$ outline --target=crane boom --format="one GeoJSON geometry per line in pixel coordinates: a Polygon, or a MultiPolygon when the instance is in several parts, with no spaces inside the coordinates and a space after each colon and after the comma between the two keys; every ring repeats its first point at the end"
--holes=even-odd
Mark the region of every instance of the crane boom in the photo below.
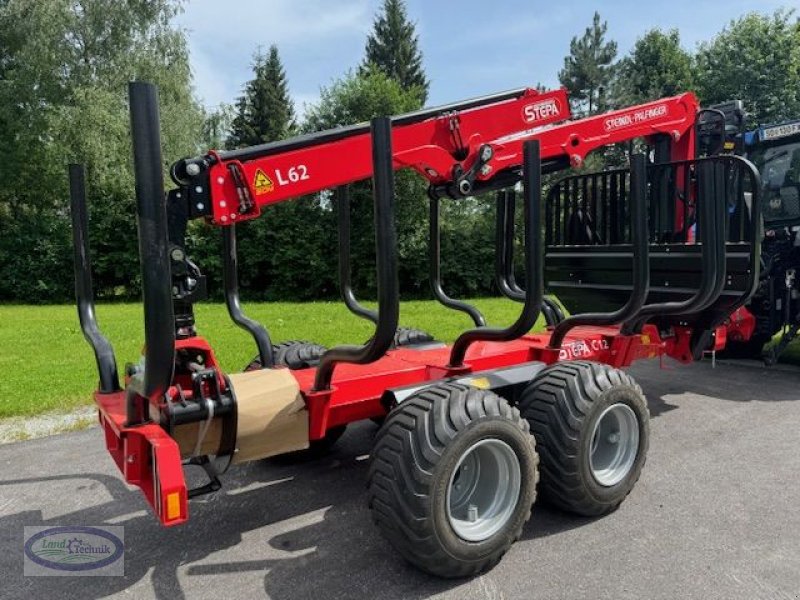
{"type": "MultiPolygon", "coordinates": [[[[565,89],[541,92],[529,87],[509,92],[399,116],[392,118],[393,168],[412,168],[430,183],[432,194],[457,198],[514,184],[519,179],[524,141],[539,138],[545,171],[580,165],[590,152],[606,145],[662,134],[673,139],[672,159],[691,159],[694,154],[694,130],[699,102],[689,93],[572,121],[565,89]]],[[[173,178],[187,190],[193,217],[207,216],[214,224],[222,226],[257,217],[265,206],[371,177],[372,171],[369,126],[361,124],[233,151],[211,151],[204,156],[180,161],[173,166],[173,178]]]]}

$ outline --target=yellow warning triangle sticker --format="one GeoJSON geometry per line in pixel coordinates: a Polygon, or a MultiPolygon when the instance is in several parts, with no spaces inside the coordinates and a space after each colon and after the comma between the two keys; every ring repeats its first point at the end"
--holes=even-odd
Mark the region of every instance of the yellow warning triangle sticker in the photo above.
{"type": "Polygon", "coordinates": [[[274,189],[274,183],[261,168],[256,170],[254,178],[254,187],[256,196],[272,192],[274,189]]]}

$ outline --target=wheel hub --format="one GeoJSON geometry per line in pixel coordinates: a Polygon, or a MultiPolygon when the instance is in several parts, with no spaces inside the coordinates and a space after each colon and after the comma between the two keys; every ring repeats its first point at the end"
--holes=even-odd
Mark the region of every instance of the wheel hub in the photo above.
{"type": "Polygon", "coordinates": [[[616,485],[628,475],[634,464],[638,453],[639,437],[639,430],[638,421],[635,413],[628,404],[618,403],[606,408],[595,422],[591,437],[591,445],[589,455],[591,472],[597,483],[605,487],[616,485]]]}
{"type": "Polygon", "coordinates": [[[499,439],[486,439],[473,444],[462,456],[451,475],[447,496],[447,514],[451,527],[458,536],[467,541],[477,542],[485,540],[498,532],[507,522],[513,513],[520,495],[521,483],[521,473],[518,457],[509,445],[499,439]]]}

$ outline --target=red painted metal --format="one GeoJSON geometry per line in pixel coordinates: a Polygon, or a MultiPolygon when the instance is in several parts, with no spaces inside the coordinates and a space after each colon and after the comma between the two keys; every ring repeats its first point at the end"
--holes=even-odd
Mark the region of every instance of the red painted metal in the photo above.
{"type": "MultiPolygon", "coordinates": [[[[459,166],[466,172],[475,162],[482,146],[489,145],[493,151],[492,157],[477,176],[477,181],[490,180],[496,173],[521,166],[523,142],[530,139],[540,139],[542,161],[565,158],[574,166],[579,166],[590,152],[603,146],[658,134],[669,134],[675,142],[673,154],[676,159],[688,159],[694,157],[694,125],[699,105],[695,96],[690,93],[553,126],[569,117],[568,101],[564,90],[541,92],[530,89],[520,98],[433,117],[420,122],[394,126],[392,132],[395,169],[412,168],[434,185],[452,182],[453,168],[459,166]],[[453,119],[457,120],[460,137],[453,136],[453,119]],[[464,150],[466,158],[455,159],[464,150]],[[548,106],[548,110],[533,109],[540,106],[548,106]]],[[[237,160],[225,161],[211,151],[214,163],[209,171],[214,224],[225,225],[259,216],[260,207],[367,178],[372,174],[370,135],[365,133],[341,139],[241,162],[237,160]],[[240,215],[236,209],[238,193],[230,167],[234,167],[256,204],[252,212],[240,215]]]]}
{"type": "Polygon", "coordinates": [[[636,360],[660,357],[669,347],[659,336],[656,327],[647,324],[642,335],[627,336],[621,335],[618,327],[580,327],[571,331],[560,350],[548,348],[549,335],[530,334],[512,342],[477,342],[469,349],[464,366],[458,369],[448,367],[450,347],[421,350],[399,348],[388,352],[386,356],[369,365],[340,364],[334,373],[332,389],[321,392],[312,392],[315,368],[293,371],[306,400],[309,413],[311,439],[320,439],[329,428],[359,419],[384,416],[387,408],[380,403],[385,390],[405,386],[420,385],[453,376],[514,366],[528,361],[539,361],[549,364],[559,361],[588,360],[606,363],[616,367],[626,367],[636,360]]]}
{"type": "MultiPolygon", "coordinates": [[[[211,192],[214,222],[221,225],[257,216],[260,207],[367,178],[372,175],[371,136],[368,132],[243,162],[221,160],[215,152],[209,153],[216,159],[210,170],[211,192]],[[247,215],[235,214],[233,199],[237,198],[237,191],[229,165],[233,165],[250,188],[250,194],[257,204],[256,211],[247,215]]],[[[521,97],[456,112],[450,112],[415,123],[395,125],[392,131],[392,142],[395,168],[411,167],[433,183],[451,182],[453,165],[460,164],[467,170],[476,160],[479,147],[511,133],[551,124],[569,118],[569,104],[565,89],[543,92],[528,88],[521,97]],[[466,157],[458,162],[452,157],[466,152],[466,157]],[[535,108],[546,105],[550,108],[546,111],[535,108]]]]}
{"type": "Polygon", "coordinates": [[[125,391],[108,394],[95,393],[95,401],[99,410],[99,420],[103,429],[107,448],[122,474],[126,482],[140,488],[146,500],[163,525],[172,526],[185,522],[188,518],[187,492],[178,445],[158,423],[152,423],[130,428],[126,427],[125,391]],[[177,515],[170,517],[168,499],[171,494],[177,494],[178,506],[177,515]]]}
{"type": "MultiPolygon", "coordinates": [[[[447,377],[512,366],[529,361],[541,361],[547,364],[568,360],[593,360],[624,368],[636,360],[660,356],[668,347],[654,327],[646,326],[643,335],[622,336],[617,327],[581,327],[570,332],[560,350],[548,348],[549,335],[531,334],[512,342],[479,342],[470,347],[465,365],[458,369],[448,368],[449,348],[418,350],[400,348],[388,352],[386,356],[369,365],[341,364],[334,373],[332,389],[324,392],[312,392],[315,368],[293,371],[309,410],[310,439],[321,439],[329,428],[363,419],[384,416],[387,408],[380,402],[385,390],[437,381],[447,377]]],[[[159,424],[153,423],[130,428],[125,427],[125,393],[95,394],[108,450],[128,483],[138,486],[162,523],[169,526],[184,522],[188,518],[187,495],[178,445],[159,424]],[[167,519],[166,497],[173,492],[180,494],[180,514],[175,518],[167,519]]],[[[210,347],[202,337],[177,341],[180,349],[206,353],[207,365],[215,364],[210,347]]],[[[183,386],[186,397],[191,398],[191,386],[183,386]]],[[[174,384],[168,393],[174,398],[178,397],[174,384]]]]}
{"type": "Polygon", "coordinates": [[[739,342],[749,340],[754,334],[756,327],[756,317],[745,307],[741,307],[733,312],[726,323],[725,329],[727,338],[733,341],[739,342]]]}
{"type": "MultiPolygon", "coordinates": [[[[180,525],[188,519],[187,487],[184,478],[179,447],[173,438],[156,422],[134,427],[126,427],[126,399],[124,390],[110,394],[95,393],[95,402],[98,406],[100,423],[103,428],[107,448],[127,482],[140,488],[146,500],[164,526],[180,525]],[[168,497],[174,493],[178,495],[178,516],[169,516],[168,497]]],[[[200,337],[176,340],[176,352],[189,352],[193,359],[208,368],[219,368],[213,351],[207,341],[200,337]]],[[[187,400],[192,398],[191,376],[187,373],[176,373],[167,395],[174,401],[179,398],[179,386],[187,400]]],[[[220,389],[225,389],[225,382],[220,372],[220,389]]],[[[158,410],[164,408],[162,404],[154,408],[158,410]]]]}

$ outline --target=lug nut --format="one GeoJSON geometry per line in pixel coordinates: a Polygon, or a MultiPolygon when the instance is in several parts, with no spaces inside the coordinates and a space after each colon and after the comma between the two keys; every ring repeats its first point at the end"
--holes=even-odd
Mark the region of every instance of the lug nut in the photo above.
{"type": "Polygon", "coordinates": [[[478,509],[476,505],[470,504],[467,511],[467,520],[473,523],[478,520],[478,509]]]}

